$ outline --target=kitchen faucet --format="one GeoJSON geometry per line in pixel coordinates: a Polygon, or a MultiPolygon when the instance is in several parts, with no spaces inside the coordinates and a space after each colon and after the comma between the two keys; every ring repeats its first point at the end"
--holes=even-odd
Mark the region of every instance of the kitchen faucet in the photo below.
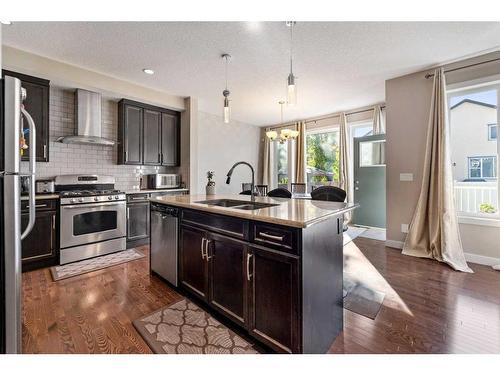
{"type": "Polygon", "coordinates": [[[247,162],[242,161],[235,163],[231,168],[227,174],[226,184],[230,184],[231,180],[231,177],[235,167],[241,164],[247,165],[251,170],[252,175],[251,190],[251,201],[255,203],[255,194],[254,196],[255,189],[254,170],[252,166],[247,162]]]}

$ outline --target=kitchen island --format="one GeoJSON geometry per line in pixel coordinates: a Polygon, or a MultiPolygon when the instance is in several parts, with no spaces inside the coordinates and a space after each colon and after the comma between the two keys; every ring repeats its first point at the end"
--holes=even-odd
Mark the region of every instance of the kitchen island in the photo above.
{"type": "Polygon", "coordinates": [[[180,288],[188,294],[238,325],[256,339],[278,352],[291,353],[325,353],[343,328],[343,231],[343,214],[355,208],[355,204],[262,197],[257,197],[254,203],[249,196],[199,195],[164,196],[150,200],[151,204],[177,208],[179,213],[178,280],[180,288]]]}

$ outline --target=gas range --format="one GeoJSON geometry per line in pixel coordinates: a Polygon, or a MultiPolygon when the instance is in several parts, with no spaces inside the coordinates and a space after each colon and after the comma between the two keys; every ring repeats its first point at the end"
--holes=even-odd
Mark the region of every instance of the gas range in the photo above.
{"type": "Polygon", "coordinates": [[[55,177],[55,190],[60,196],[60,263],[65,264],[126,249],[126,194],[114,188],[115,178],[111,176],[85,175],[65,175],[55,177]]]}

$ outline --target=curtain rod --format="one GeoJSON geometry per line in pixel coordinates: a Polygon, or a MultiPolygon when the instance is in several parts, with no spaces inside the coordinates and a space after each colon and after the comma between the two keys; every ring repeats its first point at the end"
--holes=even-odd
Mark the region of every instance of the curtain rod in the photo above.
{"type": "MultiPolygon", "coordinates": [[[[494,58],[496,59],[492,59],[485,61],[475,63],[464,66],[459,67],[447,70],[444,70],[444,73],[447,73],[464,69],[472,67],[489,63],[497,61],[500,61],[500,58],[494,58]]],[[[425,78],[428,79],[434,77],[434,73],[429,73],[425,75],[425,78]]]]}
{"type": "MultiPolygon", "coordinates": [[[[305,123],[317,122],[318,121],[339,117],[342,112],[339,112],[334,114],[313,118],[303,120],[299,120],[288,122],[281,124],[268,127],[265,127],[271,129],[289,126],[294,125],[298,122],[302,121],[305,123]]],[[[372,107],[367,107],[366,109],[362,109],[350,112],[345,112],[346,117],[347,116],[357,114],[365,112],[373,111],[375,109],[372,107]]],[[[385,104],[380,106],[381,109],[385,109],[386,105],[385,104]]]]}

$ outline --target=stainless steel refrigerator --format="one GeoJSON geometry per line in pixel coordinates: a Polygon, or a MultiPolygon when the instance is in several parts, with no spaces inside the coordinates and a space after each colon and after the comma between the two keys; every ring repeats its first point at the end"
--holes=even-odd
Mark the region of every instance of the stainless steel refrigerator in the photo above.
{"type": "Polygon", "coordinates": [[[27,236],[33,227],[35,220],[35,187],[36,131],[35,125],[30,115],[22,106],[27,92],[22,88],[20,80],[6,75],[2,80],[2,88],[0,98],[1,115],[0,130],[1,137],[0,148],[0,274],[1,285],[0,290],[1,307],[0,312],[0,353],[21,353],[22,323],[21,298],[21,240],[27,236]],[[29,183],[29,221],[27,227],[22,231],[20,219],[20,177],[23,175],[27,176],[29,183]],[[22,175],[20,165],[22,151],[29,154],[29,171],[22,175]]]}

